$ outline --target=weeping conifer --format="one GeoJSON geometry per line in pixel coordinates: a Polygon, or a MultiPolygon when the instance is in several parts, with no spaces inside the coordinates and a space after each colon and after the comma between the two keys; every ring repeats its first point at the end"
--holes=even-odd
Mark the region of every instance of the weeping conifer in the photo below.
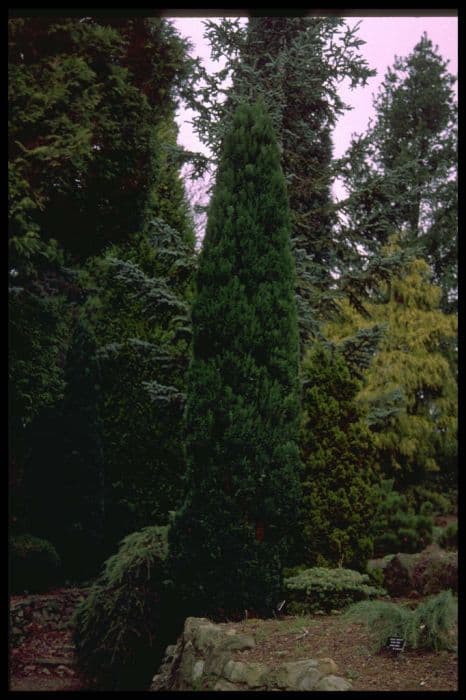
{"type": "Polygon", "coordinates": [[[282,565],[299,501],[298,446],[299,399],[298,394],[298,336],[294,289],[294,268],[289,239],[290,225],[286,188],[272,125],[261,103],[239,106],[225,140],[198,271],[197,294],[193,309],[193,356],[189,374],[187,401],[187,435],[188,467],[186,499],[171,528],[171,573],[188,613],[218,615],[251,609],[265,611],[278,601],[282,565]]]}

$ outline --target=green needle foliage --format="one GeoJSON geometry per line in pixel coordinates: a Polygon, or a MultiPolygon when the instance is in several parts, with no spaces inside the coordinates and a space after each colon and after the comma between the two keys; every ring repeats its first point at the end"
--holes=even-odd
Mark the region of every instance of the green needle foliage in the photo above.
{"type": "Polygon", "coordinates": [[[331,272],[337,264],[335,238],[332,232],[334,213],[331,198],[331,183],[333,175],[331,130],[339,116],[348,108],[339,98],[338,85],[344,79],[350,81],[352,87],[363,85],[373,73],[360,54],[360,47],[364,42],[358,38],[358,27],[350,28],[341,17],[307,17],[251,16],[244,27],[238,20],[224,19],[218,22],[206,22],[205,36],[210,42],[212,59],[216,60],[221,56],[225,63],[217,74],[206,75],[192,105],[196,111],[193,121],[195,130],[218,159],[222,142],[236,108],[243,100],[262,99],[271,115],[280,150],[281,162],[287,182],[292,229],[291,238],[296,268],[296,289],[300,337],[303,342],[318,331],[318,323],[332,305],[333,282],[331,272]],[[225,95],[224,80],[230,78],[231,85],[225,95]]]}
{"type": "Polygon", "coordinates": [[[432,541],[432,535],[433,521],[429,514],[432,504],[426,500],[420,508],[420,513],[416,513],[409,505],[407,498],[393,489],[394,479],[382,480],[378,490],[380,498],[377,510],[373,516],[374,544],[374,556],[382,556],[386,554],[398,552],[406,552],[411,553],[420,551],[432,541]]]}
{"type": "MultiPolygon", "coordinates": [[[[372,363],[364,375],[363,385],[357,399],[368,407],[368,421],[374,433],[379,465],[387,478],[395,477],[395,487],[419,484],[436,474],[453,482],[457,473],[457,384],[449,362],[442,353],[444,344],[454,342],[456,346],[457,320],[456,315],[443,313],[440,308],[441,289],[433,284],[427,263],[420,258],[410,263],[390,282],[380,285],[377,295],[366,305],[370,318],[364,317],[345,302],[341,304],[342,314],[339,323],[328,324],[326,331],[333,341],[341,341],[361,329],[386,323],[386,331],[372,363]]],[[[399,246],[394,239],[386,250],[396,250],[399,246]]]]}
{"type": "Polygon", "coordinates": [[[316,344],[305,357],[302,366],[303,388],[303,421],[301,435],[301,449],[304,468],[303,475],[304,510],[303,519],[304,559],[308,564],[320,566],[337,565],[363,570],[365,562],[373,550],[373,537],[370,525],[377,500],[374,484],[376,477],[374,439],[364,419],[364,413],[355,398],[361,384],[350,375],[349,369],[340,353],[316,344]]]}
{"type": "Polygon", "coordinates": [[[122,541],[118,552],[108,559],[101,574],[94,583],[87,598],[78,608],[74,617],[74,641],[76,646],[79,668],[90,684],[96,686],[101,690],[146,690],[157,666],[157,654],[161,655],[163,649],[167,642],[163,627],[164,611],[159,604],[164,577],[164,564],[167,553],[167,527],[147,527],[129,535],[122,541]]]}
{"type": "Polygon", "coordinates": [[[424,258],[431,266],[435,282],[442,289],[441,308],[448,313],[454,313],[457,307],[457,107],[453,87],[457,79],[449,73],[448,66],[425,33],[407,57],[397,57],[392,67],[388,69],[374,103],[376,118],[364,136],[355,138],[340,164],[342,180],[350,194],[344,206],[347,219],[344,234],[350,237],[359,236],[360,245],[373,253],[378,252],[380,244],[385,245],[394,231],[404,231],[404,245],[416,241],[424,258]]]}
{"type": "Polygon", "coordinates": [[[390,636],[400,636],[406,640],[408,648],[415,649],[421,648],[437,650],[453,648],[452,634],[457,617],[457,602],[450,591],[444,591],[418,605],[414,611],[403,605],[384,601],[362,601],[350,607],[344,616],[349,620],[355,620],[365,623],[373,636],[375,652],[387,645],[390,636]]]}
{"type": "Polygon", "coordinates": [[[266,611],[279,600],[281,566],[299,502],[298,401],[298,335],[294,291],[294,270],[289,238],[290,225],[286,190],[272,124],[261,104],[238,106],[230,133],[226,136],[197,277],[197,296],[193,309],[193,357],[188,380],[187,405],[187,446],[188,468],[186,500],[171,529],[171,573],[190,614],[215,614],[243,612],[245,608],[266,611]]]}

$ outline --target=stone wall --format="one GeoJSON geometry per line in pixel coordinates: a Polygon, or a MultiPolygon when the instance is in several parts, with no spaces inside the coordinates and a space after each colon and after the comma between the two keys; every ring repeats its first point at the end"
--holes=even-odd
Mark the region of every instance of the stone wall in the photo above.
{"type": "Polygon", "coordinates": [[[155,691],[190,690],[212,690],[216,691],[235,690],[265,690],[316,691],[351,690],[351,685],[347,680],[336,675],[337,669],[335,662],[331,659],[310,659],[283,663],[272,667],[257,661],[251,662],[233,659],[235,652],[249,650],[257,645],[253,636],[243,634],[213,623],[207,619],[188,617],[185,622],[183,633],[176,644],[168,647],[158,673],[154,676],[150,690],[155,691]]]}
{"type": "Polygon", "coordinates": [[[32,625],[37,624],[52,630],[60,630],[69,627],[72,616],[77,606],[87,595],[89,589],[70,589],[51,594],[37,594],[13,598],[10,603],[10,642],[13,647],[19,646],[27,636],[32,625]]]}

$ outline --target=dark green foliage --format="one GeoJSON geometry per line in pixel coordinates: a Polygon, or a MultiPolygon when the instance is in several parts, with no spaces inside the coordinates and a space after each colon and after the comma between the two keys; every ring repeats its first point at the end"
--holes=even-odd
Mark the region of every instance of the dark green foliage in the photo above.
{"type": "Polygon", "coordinates": [[[53,545],[46,540],[24,534],[25,535],[12,536],[10,540],[10,593],[19,594],[25,591],[32,593],[42,593],[58,583],[61,576],[61,561],[53,545]]]}
{"type": "Polygon", "coordinates": [[[302,341],[318,331],[319,321],[332,305],[333,282],[331,272],[337,263],[336,241],[332,233],[334,210],[331,200],[331,183],[333,178],[331,129],[346,107],[338,95],[338,83],[346,78],[352,86],[363,85],[372,73],[359,52],[358,26],[350,29],[342,18],[332,17],[307,18],[303,17],[251,16],[246,26],[241,26],[238,20],[225,19],[219,22],[206,22],[206,35],[210,42],[212,59],[221,57],[226,63],[217,74],[204,76],[204,86],[199,88],[193,105],[197,113],[193,121],[201,140],[208,145],[217,159],[236,106],[244,100],[262,98],[271,117],[280,147],[281,161],[287,183],[292,223],[291,239],[297,274],[296,287],[299,324],[302,341]],[[231,77],[231,85],[224,100],[224,80],[231,77]]]}
{"type": "Polygon", "coordinates": [[[457,522],[452,523],[443,529],[438,537],[437,541],[440,546],[445,549],[450,550],[454,550],[458,549],[458,526],[457,522]]]}
{"type": "Polygon", "coordinates": [[[165,571],[164,564],[167,554],[167,527],[147,527],[142,530],[127,536],[122,542],[118,552],[106,561],[102,572],[93,585],[87,598],[78,608],[74,617],[74,641],[76,646],[79,668],[89,682],[101,690],[147,690],[167,641],[163,627],[166,610],[160,600],[164,585],[165,571]]]}
{"type": "Polygon", "coordinates": [[[407,499],[409,504],[415,511],[420,509],[424,501],[431,501],[433,508],[433,513],[438,516],[442,516],[454,514],[457,510],[457,491],[444,491],[436,490],[442,486],[434,481],[431,483],[421,484],[408,488],[404,494],[407,499]]]}
{"type": "Polygon", "coordinates": [[[131,245],[110,248],[108,253],[88,266],[89,277],[86,283],[91,290],[87,304],[100,345],[98,355],[102,370],[101,413],[102,437],[106,467],[106,500],[105,529],[106,551],[110,552],[121,537],[154,521],[165,522],[169,512],[179,505],[181,498],[181,481],[185,468],[183,448],[183,411],[185,400],[185,378],[191,334],[188,302],[195,262],[189,219],[184,221],[184,227],[179,230],[154,217],[143,233],[133,239],[131,245]]]}
{"type": "Polygon", "coordinates": [[[24,525],[27,529],[52,541],[60,553],[65,577],[72,580],[81,581],[96,573],[102,561],[104,494],[103,456],[101,447],[98,405],[100,374],[94,337],[90,328],[84,321],[78,321],[65,360],[65,387],[63,400],[47,410],[43,409],[27,430],[27,440],[30,452],[26,461],[21,487],[24,525]]]}
{"type": "Polygon", "coordinates": [[[358,621],[365,624],[373,639],[373,651],[378,651],[388,644],[389,636],[399,636],[406,640],[408,649],[428,649],[435,650],[455,648],[452,634],[457,618],[457,601],[449,591],[443,591],[436,596],[418,605],[414,611],[402,604],[398,604],[382,601],[364,601],[357,603],[346,611],[345,616],[350,621],[358,621]]]}
{"type": "Polygon", "coordinates": [[[173,104],[172,84],[184,81],[186,67],[183,43],[169,30],[165,20],[145,18],[115,21],[95,18],[69,19],[34,17],[9,20],[9,56],[10,162],[13,180],[17,185],[12,191],[13,228],[11,234],[15,240],[32,234],[21,225],[20,216],[27,218],[32,213],[44,236],[58,240],[79,259],[100,251],[107,242],[124,239],[141,227],[146,203],[157,166],[157,152],[154,127],[171,112],[173,104]]]}
{"type": "Polygon", "coordinates": [[[11,503],[12,512],[19,522],[23,522],[25,514],[22,500],[21,489],[27,463],[30,457],[30,437],[33,424],[41,418],[41,413],[56,415],[55,407],[63,397],[65,385],[63,356],[66,351],[66,339],[69,323],[69,313],[63,296],[52,294],[45,296],[33,284],[27,289],[28,281],[22,278],[19,283],[22,287],[11,289],[9,296],[9,435],[11,503]]]}
{"type": "Polygon", "coordinates": [[[393,489],[394,479],[382,481],[379,488],[380,498],[378,507],[374,517],[373,526],[375,535],[374,544],[375,556],[381,556],[388,553],[404,552],[409,553],[421,551],[424,547],[432,542],[432,535],[433,521],[431,515],[433,505],[426,501],[421,507],[420,511],[417,515],[409,505],[406,497],[393,489]]]}
{"type": "MultiPolygon", "coordinates": [[[[187,46],[161,18],[85,18],[23,17],[9,21],[9,53],[10,313],[10,412],[12,504],[17,527],[28,531],[28,519],[36,521],[38,535],[47,528],[63,541],[71,536],[66,554],[73,553],[78,569],[77,540],[100,529],[97,513],[89,513],[86,493],[101,491],[101,467],[96,460],[97,442],[102,439],[108,472],[107,493],[122,492],[109,503],[107,523],[116,531],[108,537],[111,546],[131,530],[153,521],[153,512],[163,514],[178,501],[183,468],[180,406],[153,414],[152,397],[158,400],[157,386],[172,386],[182,394],[190,331],[186,304],[154,303],[188,296],[193,265],[194,234],[189,221],[176,153],[176,130],[173,118],[178,93],[190,79],[191,60],[186,57],[187,46]],[[102,366],[101,394],[83,379],[81,404],[75,400],[80,377],[70,378],[69,371],[80,373],[69,351],[77,319],[85,317],[99,347],[119,342],[124,348],[119,361],[102,366]],[[162,216],[177,235],[156,232],[155,242],[140,233],[150,219],[162,216]],[[150,290],[127,264],[141,265],[143,282],[158,276],[159,296],[146,305],[150,290]],[[132,283],[120,307],[114,303],[126,281],[132,283]],[[91,411],[100,409],[102,423],[92,426],[91,411]],[[158,483],[153,471],[159,462],[165,472],[158,483]],[[114,500],[127,502],[126,521],[114,500]],[[112,254],[119,261],[102,276],[112,254]],[[170,372],[166,371],[167,345],[170,351],[170,372]],[[147,491],[140,516],[134,514],[147,491]],[[74,494],[69,484],[78,480],[74,494]]],[[[79,545],[89,565],[98,549],[79,545]]]]}
{"type": "Polygon", "coordinates": [[[336,346],[338,351],[343,357],[352,375],[358,379],[362,379],[364,372],[370,365],[373,357],[378,348],[378,346],[386,331],[386,326],[381,324],[376,324],[370,328],[366,328],[358,329],[354,336],[346,337],[336,346]]]}
{"type": "Polygon", "coordinates": [[[67,356],[65,377],[67,384],[64,397],[60,440],[62,446],[61,469],[52,494],[57,501],[53,509],[60,519],[50,536],[61,552],[67,577],[76,580],[82,580],[96,574],[101,565],[103,552],[104,504],[104,457],[102,449],[99,399],[101,378],[95,337],[87,322],[79,321],[67,356]]]}
{"type": "Polygon", "coordinates": [[[361,245],[372,255],[377,255],[380,245],[385,245],[394,231],[403,231],[404,246],[414,242],[418,244],[418,250],[431,266],[434,282],[442,287],[442,311],[454,312],[457,305],[457,111],[453,89],[456,80],[448,71],[448,66],[425,33],[408,56],[396,58],[393,67],[389,68],[375,101],[376,118],[365,136],[354,139],[345,159],[341,163],[341,174],[350,195],[344,206],[347,224],[343,226],[343,235],[351,237],[357,236],[361,245]]]}
{"type": "Polygon", "coordinates": [[[299,615],[312,613],[318,611],[329,612],[333,609],[341,609],[356,601],[386,594],[382,588],[373,586],[370,581],[369,576],[350,569],[342,568],[333,569],[327,568],[316,567],[305,569],[295,575],[284,579],[284,593],[290,601],[287,607],[290,613],[299,615]]]}
{"type": "Polygon", "coordinates": [[[294,292],[294,272],[289,240],[289,218],[286,189],[271,123],[260,104],[254,106],[240,105],[225,143],[199,265],[196,297],[193,308],[193,358],[189,373],[187,404],[187,446],[188,468],[186,500],[171,529],[171,553],[172,577],[190,614],[229,614],[251,608],[257,611],[268,611],[276,604],[280,591],[280,571],[299,502],[298,402],[298,338],[294,292]]]}
{"type": "Polygon", "coordinates": [[[343,357],[335,351],[317,345],[305,356],[302,366],[303,396],[303,421],[301,437],[301,448],[304,467],[303,476],[304,508],[303,520],[304,560],[311,565],[337,564],[363,570],[367,559],[372,555],[373,545],[372,518],[378,500],[374,485],[376,476],[374,468],[375,453],[371,434],[364,420],[364,416],[355,399],[360,384],[351,376],[343,357]]]}

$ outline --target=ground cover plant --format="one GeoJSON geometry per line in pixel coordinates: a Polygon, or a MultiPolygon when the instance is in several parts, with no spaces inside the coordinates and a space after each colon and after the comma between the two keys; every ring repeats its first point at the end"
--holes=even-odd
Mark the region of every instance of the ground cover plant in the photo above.
{"type": "Polygon", "coordinates": [[[350,620],[357,620],[365,623],[373,636],[373,649],[378,652],[387,644],[390,637],[402,637],[410,649],[430,649],[437,650],[454,648],[452,633],[457,617],[457,601],[450,591],[442,591],[437,596],[429,598],[412,610],[406,605],[385,601],[362,601],[351,606],[345,613],[345,619],[350,620]]]}

